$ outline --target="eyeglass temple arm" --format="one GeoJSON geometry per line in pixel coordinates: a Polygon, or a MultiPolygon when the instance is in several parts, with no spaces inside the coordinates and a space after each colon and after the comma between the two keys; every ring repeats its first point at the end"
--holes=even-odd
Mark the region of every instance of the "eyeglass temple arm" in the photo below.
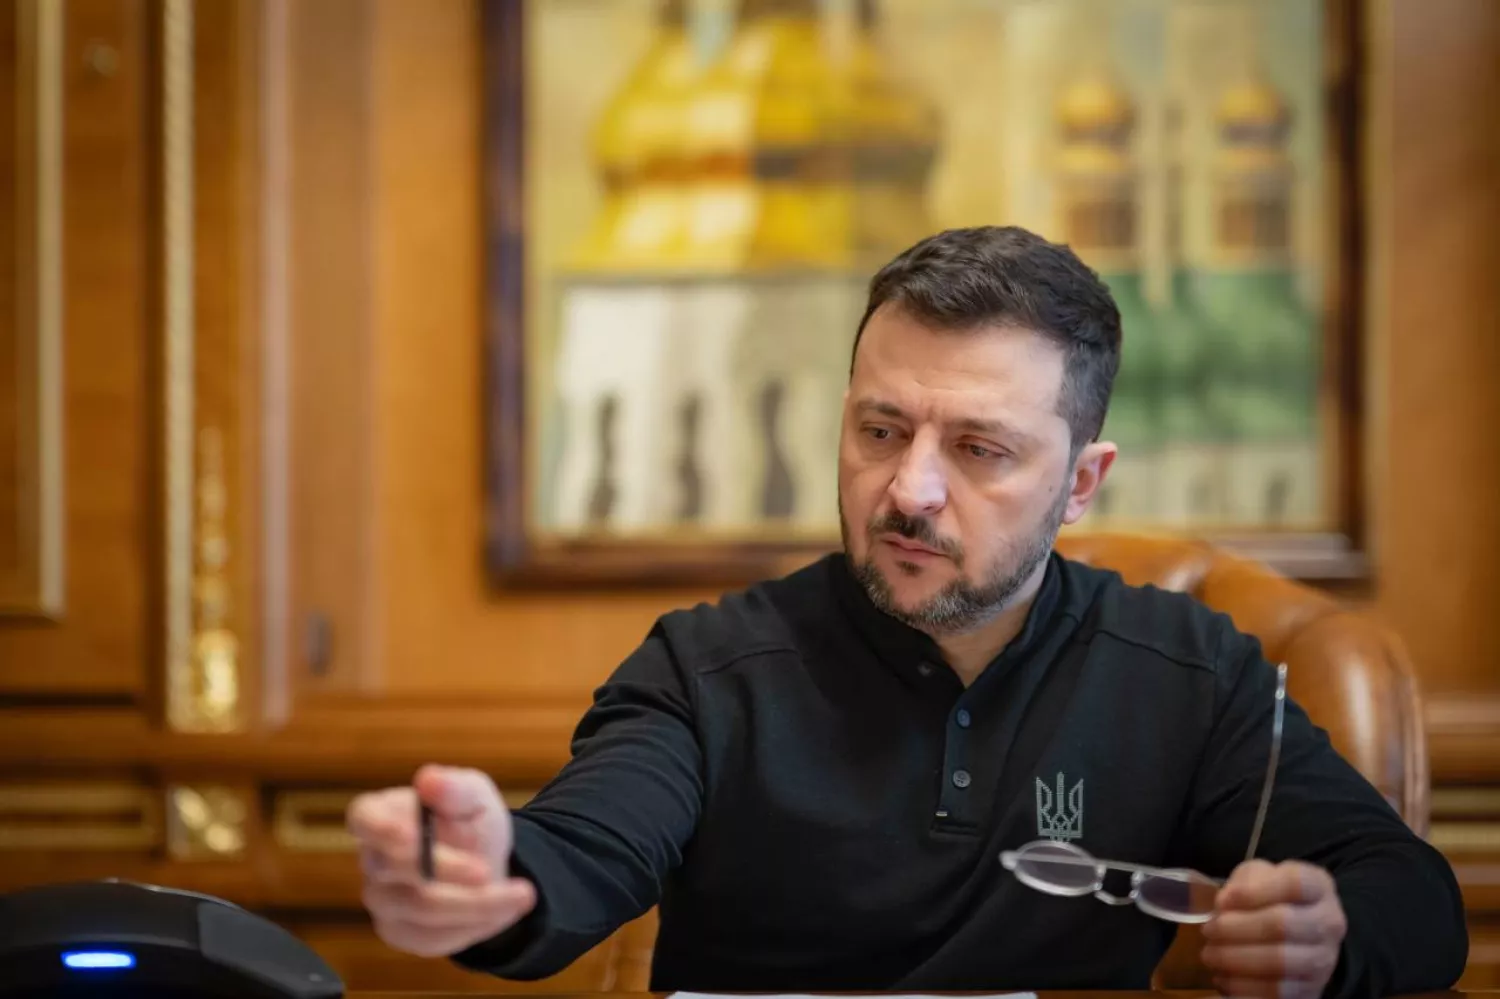
{"type": "Polygon", "coordinates": [[[1279,758],[1284,712],[1287,665],[1282,663],[1277,666],[1277,686],[1275,698],[1272,743],[1269,763],[1257,812],[1245,858],[1247,862],[1254,858],[1266,816],[1279,758]]]}

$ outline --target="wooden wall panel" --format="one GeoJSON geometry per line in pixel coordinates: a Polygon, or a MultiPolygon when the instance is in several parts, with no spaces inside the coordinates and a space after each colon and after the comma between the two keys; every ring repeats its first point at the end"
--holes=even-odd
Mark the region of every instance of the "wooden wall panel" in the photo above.
{"type": "Polygon", "coordinates": [[[1373,610],[1399,630],[1418,665],[1424,685],[1434,787],[1431,839],[1454,863],[1470,913],[1471,954],[1463,985],[1476,989],[1500,984],[1500,635],[1493,626],[1500,585],[1500,469],[1484,456],[1489,429],[1500,424],[1500,309],[1500,251],[1491,235],[1500,224],[1500,131],[1491,126],[1500,96],[1500,6],[1486,0],[1389,0],[1375,5],[1370,49],[1372,133],[1368,152],[1372,243],[1369,297],[1374,343],[1371,383],[1373,451],[1370,498],[1374,510],[1376,583],[1373,610]]]}
{"type": "Polygon", "coordinates": [[[267,50],[281,78],[276,84],[279,106],[264,137],[268,156],[283,162],[281,184],[266,209],[281,217],[282,244],[273,246],[267,265],[279,269],[286,319],[265,329],[284,365],[267,376],[284,379],[287,517],[285,538],[267,538],[273,554],[280,548],[287,559],[287,590],[267,597],[284,601],[285,631],[272,637],[274,681],[290,697],[356,690],[380,652],[374,622],[373,456],[380,443],[374,433],[372,314],[375,307],[373,278],[372,129],[378,111],[371,94],[373,5],[365,0],[332,0],[316,3],[278,0],[268,4],[267,50]]]}
{"type": "Polygon", "coordinates": [[[62,203],[62,335],[60,373],[63,411],[59,461],[62,486],[64,616],[11,620],[0,631],[0,693],[28,696],[88,693],[91,698],[131,698],[144,692],[147,675],[152,496],[147,486],[149,421],[150,324],[147,150],[144,141],[147,45],[141,4],[119,0],[74,0],[68,4],[61,49],[62,139],[61,185],[62,203]]]}
{"type": "Polygon", "coordinates": [[[34,0],[17,0],[0,13],[0,189],[7,203],[0,215],[0,420],[0,615],[55,619],[65,608],[62,394],[63,295],[62,280],[63,169],[62,164],[64,18],[60,8],[34,0]]]}
{"type": "Polygon", "coordinates": [[[1500,776],[1500,631],[1494,627],[1500,576],[1500,466],[1487,456],[1489,436],[1500,423],[1500,308],[1500,246],[1492,236],[1500,222],[1500,130],[1493,127],[1500,96],[1500,4],[1485,0],[1398,0],[1378,6],[1372,55],[1373,108],[1382,114],[1370,150],[1374,247],[1370,290],[1375,338],[1372,504],[1375,508],[1376,611],[1402,634],[1421,670],[1434,730],[1434,769],[1437,780],[1500,776]]]}

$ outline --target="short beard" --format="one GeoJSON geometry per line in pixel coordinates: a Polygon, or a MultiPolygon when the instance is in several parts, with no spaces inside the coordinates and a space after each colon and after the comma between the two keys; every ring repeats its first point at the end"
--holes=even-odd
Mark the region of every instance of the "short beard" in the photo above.
{"type": "MultiPolygon", "coordinates": [[[[1061,527],[1069,496],[1065,490],[1047,513],[1038,532],[1006,546],[985,580],[975,585],[963,577],[964,555],[959,545],[939,537],[926,518],[908,518],[897,510],[869,524],[867,536],[872,548],[879,533],[895,533],[941,552],[954,562],[960,576],[917,608],[905,610],[896,606],[891,585],[870,556],[856,564],[849,541],[849,526],[841,511],[840,519],[845,551],[855,575],[876,607],[900,622],[931,635],[952,635],[968,632],[989,622],[1006,609],[1051,552],[1061,527]]],[[[907,575],[915,575],[921,570],[908,563],[897,563],[907,575]]]]}

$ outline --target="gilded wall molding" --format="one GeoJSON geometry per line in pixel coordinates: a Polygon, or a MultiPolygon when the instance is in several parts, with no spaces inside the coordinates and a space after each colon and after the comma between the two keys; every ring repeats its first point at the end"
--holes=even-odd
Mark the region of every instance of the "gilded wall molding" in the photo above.
{"type": "Polygon", "coordinates": [[[236,859],[244,854],[248,841],[248,825],[251,809],[244,795],[235,789],[218,786],[178,786],[169,787],[167,795],[167,848],[172,857],[179,860],[236,859]]]}
{"type": "Polygon", "coordinates": [[[228,493],[224,465],[224,446],[221,433],[210,427],[200,432],[197,520],[196,571],[193,592],[195,622],[190,673],[192,717],[196,727],[224,731],[237,727],[236,711],[239,703],[238,642],[231,626],[231,580],[228,570],[230,550],[227,516],[228,493]]]}
{"type": "Polygon", "coordinates": [[[1500,822],[1434,822],[1428,837],[1429,844],[1450,857],[1466,854],[1492,854],[1500,852],[1500,822]]]}
{"type": "Polygon", "coordinates": [[[231,579],[225,446],[217,427],[199,427],[197,407],[195,181],[194,0],[165,0],[162,18],[162,46],[164,350],[165,554],[165,660],[168,724],[177,731],[224,732],[239,728],[238,642],[230,624],[231,579]]]}

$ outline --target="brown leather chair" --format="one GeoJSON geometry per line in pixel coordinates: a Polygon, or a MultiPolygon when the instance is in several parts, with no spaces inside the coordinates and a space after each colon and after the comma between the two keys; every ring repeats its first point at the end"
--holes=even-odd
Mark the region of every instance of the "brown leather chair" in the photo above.
{"type": "MultiPolygon", "coordinates": [[[[1217,550],[1204,542],[1137,536],[1064,533],[1057,550],[1069,558],[1117,571],[1126,582],[1190,593],[1210,607],[1228,614],[1240,630],[1259,638],[1268,661],[1288,663],[1288,693],[1329,736],[1337,750],[1375,786],[1416,833],[1425,837],[1429,828],[1429,771],[1419,687],[1405,647],[1391,630],[1367,616],[1347,609],[1327,594],[1278,575],[1261,564],[1217,550]]],[[[1197,927],[1184,927],[1157,971],[1157,985],[1163,988],[1210,988],[1212,979],[1197,957],[1202,942],[1197,927]]]]}
{"type": "MultiPolygon", "coordinates": [[[[1288,663],[1288,692],[1329,735],[1336,748],[1373,783],[1414,831],[1425,837],[1429,822],[1429,774],[1419,690],[1407,653],[1396,635],[1377,621],[1347,609],[1329,595],[1275,574],[1264,565],[1217,550],[1204,542],[1140,536],[1064,533],[1056,548],[1069,558],[1117,571],[1126,582],[1190,593],[1207,605],[1228,614],[1239,629],[1260,639],[1268,661],[1288,663]]],[[[645,989],[656,925],[654,910],[616,935],[611,987],[645,989]]],[[[1185,926],[1158,968],[1155,985],[1160,988],[1212,988],[1211,978],[1198,956],[1202,943],[1198,928],[1185,926]]]]}

